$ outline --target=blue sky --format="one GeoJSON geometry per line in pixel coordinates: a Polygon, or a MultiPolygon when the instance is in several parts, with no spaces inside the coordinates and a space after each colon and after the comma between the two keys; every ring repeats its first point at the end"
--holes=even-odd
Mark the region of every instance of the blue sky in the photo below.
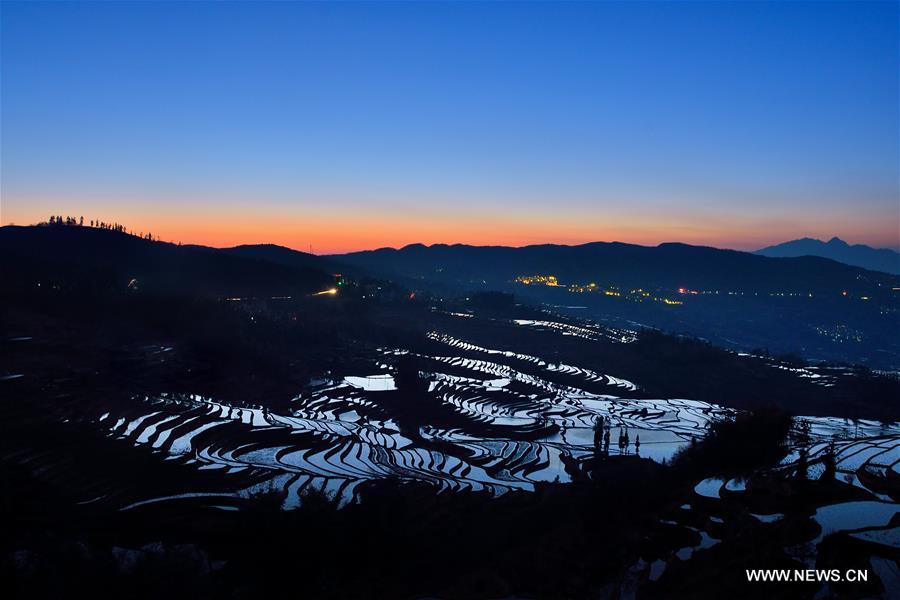
{"type": "Polygon", "coordinates": [[[219,243],[269,241],[330,251],[423,241],[490,243],[578,242],[604,238],[652,244],[672,239],[745,249],[807,235],[897,247],[900,228],[898,189],[898,3],[200,3],[2,3],[2,138],[2,223],[26,223],[50,213],[93,214],[188,241],[219,243]]]}

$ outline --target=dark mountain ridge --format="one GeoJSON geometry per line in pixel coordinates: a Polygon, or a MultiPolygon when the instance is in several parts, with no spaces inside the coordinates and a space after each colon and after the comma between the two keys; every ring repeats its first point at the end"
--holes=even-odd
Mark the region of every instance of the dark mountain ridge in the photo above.
{"type": "Polygon", "coordinates": [[[851,245],[836,236],[827,242],[812,238],[803,238],[782,243],[757,250],[756,254],[772,257],[784,257],[817,256],[831,259],[845,264],[864,268],[870,270],[900,275],[900,253],[886,248],[875,248],[861,244],[851,245]]]}
{"type": "Polygon", "coordinates": [[[292,249],[287,247],[274,244],[248,244],[216,250],[222,253],[249,259],[260,260],[293,268],[308,268],[322,270],[334,274],[360,274],[359,270],[347,265],[328,258],[292,249]]]}
{"type": "Polygon", "coordinates": [[[521,275],[554,275],[563,283],[588,283],[649,288],[717,290],[743,292],[841,293],[884,288],[885,292],[899,281],[897,277],[846,265],[821,257],[772,258],[744,252],[676,243],[666,243],[653,247],[613,242],[594,242],[577,246],[541,245],[518,247],[453,245],[437,244],[430,246],[415,244],[398,249],[389,248],[332,256],[337,260],[383,274],[467,285],[474,281],[483,281],[489,285],[503,284],[521,275]]]}
{"type": "Polygon", "coordinates": [[[306,264],[287,265],[246,256],[226,250],[153,241],[113,230],[69,225],[26,226],[7,226],[0,228],[0,257],[6,287],[28,286],[40,283],[78,288],[126,288],[132,280],[141,289],[168,294],[217,296],[232,295],[288,295],[315,291],[331,284],[332,278],[327,269],[317,266],[313,256],[306,264]]]}

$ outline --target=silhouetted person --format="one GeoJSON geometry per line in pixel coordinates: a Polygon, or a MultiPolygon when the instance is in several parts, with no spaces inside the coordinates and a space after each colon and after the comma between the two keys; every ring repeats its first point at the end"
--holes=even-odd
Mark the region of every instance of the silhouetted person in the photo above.
{"type": "Polygon", "coordinates": [[[827,483],[834,479],[836,472],[836,445],[833,438],[829,443],[823,458],[824,470],[822,480],[827,483]]]}
{"type": "Polygon", "coordinates": [[[593,429],[594,437],[593,442],[595,450],[599,449],[602,444],[603,433],[604,427],[604,418],[601,416],[595,419],[594,427],[593,429]]]}
{"type": "Polygon", "coordinates": [[[795,438],[796,444],[800,446],[805,447],[809,445],[811,437],[811,425],[807,420],[801,419],[798,424],[796,429],[795,438]]]}
{"type": "Polygon", "coordinates": [[[802,481],[808,479],[808,452],[806,447],[801,447],[799,450],[799,457],[797,463],[797,470],[796,475],[797,479],[802,481]]]}
{"type": "Polygon", "coordinates": [[[425,382],[420,379],[420,374],[419,361],[412,355],[406,354],[397,361],[396,366],[395,384],[397,388],[405,396],[412,397],[426,389],[425,382]]]}

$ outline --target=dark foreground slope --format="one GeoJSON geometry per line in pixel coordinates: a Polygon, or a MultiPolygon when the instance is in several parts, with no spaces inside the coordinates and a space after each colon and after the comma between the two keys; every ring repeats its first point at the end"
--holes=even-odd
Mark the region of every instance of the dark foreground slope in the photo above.
{"type": "Polygon", "coordinates": [[[331,283],[332,277],[312,261],[305,265],[284,265],[199,246],[185,246],[150,240],[111,230],[77,226],[43,226],[23,227],[7,226],[0,229],[0,258],[6,287],[58,286],[79,289],[141,289],[158,293],[192,296],[272,296],[302,294],[320,290],[331,283]]]}

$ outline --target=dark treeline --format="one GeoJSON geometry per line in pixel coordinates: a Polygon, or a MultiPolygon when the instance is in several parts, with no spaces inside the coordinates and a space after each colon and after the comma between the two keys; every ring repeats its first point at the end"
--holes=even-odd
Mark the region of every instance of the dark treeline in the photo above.
{"type": "Polygon", "coordinates": [[[713,423],[706,437],[687,446],[677,453],[673,461],[675,467],[688,470],[698,475],[748,475],[761,468],[775,463],[787,453],[786,441],[792,425],[791,415],[773,406],[748,413],[741,413],[734,418],[713,423]]]}

